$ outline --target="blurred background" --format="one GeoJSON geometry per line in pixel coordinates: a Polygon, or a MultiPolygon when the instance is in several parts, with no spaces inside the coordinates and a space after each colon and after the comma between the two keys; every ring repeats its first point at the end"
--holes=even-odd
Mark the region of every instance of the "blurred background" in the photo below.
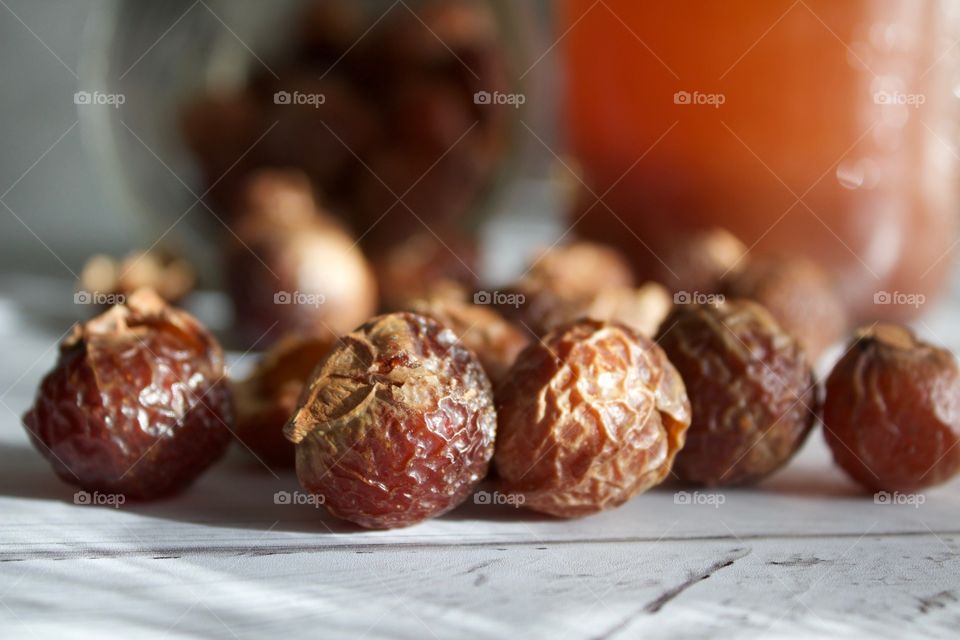
{"type": "MultiPolygon", "coordinates": [[[[452,282],[464,297],[496,287],[516,292],[544,249],[586,240],[618,253],[631,270],[630,287],[656,282],[678,302],[724,293],[760,299],[783,319],[805,317],[796,334],[829,324],[812,351],[864,320],[916,318],[945,289],[957,240],[960,10],[954,3],[895,0],[646,3],[623,0],[392,2],[194,0],[148,3],[125,0],[1,0],[0,49],[10,63],[0,70],[3,140],[0,164],[0,256],[5,274],[51,276],[83,292],[121,293],[129,274],[177,283],[167,296],[180,300],[192,290],[221,291],[250,326],[237,329],[241,347],[277,318],[277,294],[316,293],[324,298],[323,323],[330,324],[339,305],[361,310],[331,323],[338,332],[376,308],[396,308],[452,282]],[[351,297],[369,278],[378,293],[351,297]],[[303,249],[293,237],[317,242],[303,249]]],[[[281,329],[302,329],[313,321],[299,317],[281,322],[281,329]]],[[[280,315],[311,315],[287,308],[280,315]]]]}

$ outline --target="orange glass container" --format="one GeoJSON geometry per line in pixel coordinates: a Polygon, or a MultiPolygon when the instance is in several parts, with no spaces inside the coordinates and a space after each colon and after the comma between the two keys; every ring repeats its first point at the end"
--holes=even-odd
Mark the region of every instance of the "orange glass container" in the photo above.
{"type": "Polygon", "coordinates": [[[863,318],[910,316],[917,306],[883,303],[883,292],[930,296],[942,286],[957,237],[960,201],[958,197],[960,61],[960,2],[902,0],[675,0],[660,2],[633,0],[564,0],[561,19],[567,67],[569,139],[590,188],[578,227],[584,235],[620,245],[646,272],[655,273],[659,256],[678,235],[695,228],[721,226],[730,229],[755,251],[790,251],[813,256],[835,273],[855,314],[863,318]]]}

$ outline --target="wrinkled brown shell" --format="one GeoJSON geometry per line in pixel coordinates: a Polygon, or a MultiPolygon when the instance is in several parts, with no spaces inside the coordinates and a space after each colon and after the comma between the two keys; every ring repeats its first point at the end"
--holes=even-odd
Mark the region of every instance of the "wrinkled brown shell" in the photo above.
{"type": "Polygon", "coordinates": [[[43,379],[33,407],[23,419],[34,443],[64,481],[92,491],[123,494],[132,499],[152,499],[180,492],[222,455],[230,440],[231,407],[227,385],[223,383],[223,355],[214,338],[190,315],[168,306],[152,290],[140,290],[131,295],[126,306],[116,306],[75,329],[62,343],[57,366],[43,379]]]}
{"type": "Polygon", "coordinates": [[[462,344],[476,355],[492,382],[496,385],[504,376],[519,354],[531,341],[531,335],[506,320],[491,308],[441,297],[415,302],[411,307],[412,311],[431,317],[452,330],[457,336],[462,344]]]}
{"type": "Polygon", "coordinates": [[[954,356],[947,351],[918,340],[907,328],[882,324],[859,332],[852,347],[833,369],[827,381],[824,408],[824,433],[835,460],[851,477],[868,488],[892,491],[911,491],[942,483],[954,477],[960,468],[960,377],[954,356]]]}
{"type": "Polygon", "coordinates": [[[236,434],[241,443],[256,457],[270,467],[293,467],[295,463],[295,447],[284,437],[283,429],[295,410],[302,391],[314,369],[338,340],[332,334],[309,336],[292,334],[284,338],[268,351],[248,378],[234,385],[236,424],[236,434]]]}
{"type": "Polygon", "coordinates": [[[665,322],[657,340],[684,380],[692,404],[693,418],[685,447],[677,457],[673,471],[685,482],[710,486],[756,482],[784,465],[803,443],[815,421],[818,408],[818,395],[813,372],[801,348],[760,305],[748,301],[735,300],[717,305],[679,305],[665,322]]]}
{"type": "Polygon", "coordinates": [[[494,443],[496,420],[490,383],[475,355],[459,344],[454,333],[431,319],[411,313],[395,313],[374,318],[344,338],[317,369],[284,433],[297,447],[297,474],[304,489],[324,496],[327,508],[336,516],[370,528],[403,527],[446,512],[461,503],[486,474],[494,443]]]}
{"type": "Polygon", "coordinates": [[[674,457],[683,445],[690,418],[690,408],[682,380],[659,347],[627,327],[584,320],[555,331],[522,352],[498,390],[498,441],[495,462],[505,491],[523,494],[527,508],[562,517],[582,516],[618,506],[633,496],[661,482],[670,470],[674,457]]]}
{"type": "Polygon", "coordinates": [[[727,296],[751,299],[763,305],[786,331],[796,337],[814,363],[825,350],[844,337],[849,323],[844,303],[831,276],[813,261],[797,256],[773,256],[746,260],[723,281],[723,291],[727,296]]]}

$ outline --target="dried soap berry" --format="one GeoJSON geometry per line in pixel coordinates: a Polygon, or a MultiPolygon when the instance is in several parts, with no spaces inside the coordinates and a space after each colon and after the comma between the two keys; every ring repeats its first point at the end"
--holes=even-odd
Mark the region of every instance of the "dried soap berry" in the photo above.
{"type": "Polygon", "coordinates": [[[169,303],[176,303],[185,297],[193,288],[195,280],[194,270],[185,260],[163,251],[133,252],[120,261],[104,255],[95,255],[88,260],[81,272],[79,286],[82,293],[90,294],[95,299],[105,298],[118,301],[142,288],[151,288],[169,303]]]}
{"type": "Polygon", "coordinates": [[[749,250],[735,235],[722,228],[714,228],[694,232],[674,239],[673,243],[662,249],[663,263],[657,262],[651,277],[676,292],[685,292],[689,294],[712,294],[718,291],[725,276],[740,267],[749,250]]]}
{"type": "Polygon", "coordinates": [[[297,474],[304,489],[324,496],[325,504],[332,514],[368,528],[404,527],[441,514],[460,504],[486,474],[493,451],[496,422],[490,383],[475,355],[459,344],[453,332],[429,318],[410,313],[396,313],[376,317],[342,339],[316,370],[294,416],[285,429],[286,436],[297,445],[297,474]]]}
{"type": "Polygon", "coordinates": [[[491,308],[440,296],[417,301],[410,306],[412,311],[433,318],[453,331],[463,345],[477,356],[491,381],[496,385],[501,381],[519,353],[530,343],[531,336],[505,319],[491,308]]]}
{"type": "Polygon", "coordinates": [[[557,327],[585,318],[608,322],[617,322],[625,325],[648,337],[652,337],[672,307],[672,302],[665,288],[656,283],[648,283],[637,289],[624,287],[601,289],[589,295],[572,298],[564,294],[547,290],[530,292],[517,307],[521,315],[527,317],[526,324],[541,335],[557,327]]]}
{"type": "Polygon", "coordinates": [[[527,508],[563,517],[582,516],[614,507],[661,482],[667,476],[675,455],[681,449],[690,419],[690,408],[682,380],[659,347],[646,338],[624,326],[585,320],[556,330],[523,351],[497,391],[498,441],[495,462],[506,492],[523,494],[527,508]]]}
{"type": "Polygon", "coordinates": [[[895,325],[881,324],[860,331],[850,348],[828,376],[823,416],[825,436],[835,460],[851,477],[868,488],[891,491],[912,491],[943,483],[955,476],[960,468],[960,378],[954,356],[949,352],[921,341],[908,329],[895,325]]]}
{"type": "Polygon", "coordinates": [[[23,420],[34,444],[48,459],[62,480],[91,491],[122,494],[131,499],[152,499],[172,495],[184,489],[223,454],[230,440],[231,405],[227,385],[223,383],[223,353],[214,338],[189,314],[170,307],[150,289],[133,293],[126,306],[118,305],[75,329],[62,343],[57,364],[41,383],[34,405],[23,420]]]}
{"type": "Polygon", "coordinates": [[[389,312],[406,308],[413,302],[424,297],[440,296],[466,300],[468,291],[473,291],[477,283],[478,261],[478,250],[475,242],[453,232],[442,234],[443,241],[431,233],[418,233],[375,252],[372,263],[381,296],[381,307],[389,312]]]}
{"type": "Polygon", "coordinates": [[[750,301],[735,300],[713,305],[681,305],[665,320],[657,340],[684,380],[691,401],[693,418],[685,447],[677,457],[673,470],[685,482],[710,486],[756,482],[784,465],[803,443],[816,419],[818,396],[813,372],[797,341],[787,334],[764,308],[750,301]]]}
{"type": "Polygon", "coordinates": [[[765,307],[786,331],[794,335],[814,362],[828,348],[841,339],[847,329],[848,321],[845,305],[831,276],[813,261],[797,256],[778,256],[748,260],[726,278],[723,284],[723,291],[728,296],[752,299],[765,307]]]}
{"type": "MultiPolygon", "coordinates": [[[[543,335],[556,327],[584,317],[590,317],[600,320],[619,320],[618,311],[628,312],[628,307],[632,307],[634,315],[639,307],[644,307],[643,315],[661,305],[652,299],[658,293],[651,288],[639,291],[633,289],[634,279],[628,264],[618,252],[606,246],[583,242],[549,249],[538,256],[518,282],[506,291],[499,306],[501,313],[539,335],[543,335]]],[[[640,325],[650,325],[649,321],[641,320],[640,325]]],[[[636,323],[628,320],[628,324],[636,327],[636,323]]]]}
{"type": "Polygon", "coordinates": [[[291,334],[281,340],[267,352],[248,378],[234,385],[236,424],[236,434],[241,443],[269,467],[293,467],[295,463],[295,447],[284,437],[283,428],[295,411],[299,397],[313,370],[338,340],[331,334],[306,336],[291,334]]]}
{"type": "Polygon", "coordinates": [[[263,346],[288,333],[314,334],[343,333],[351,330],[375,312],[377,301],[377,288],[372,270],[350,236],[317,208],[306,179],[298,173],[265,171],[252,176],[244,200],[245,208],[233,226],[236,236],[226,254],[228,289],[234,306],[237,331],[247,345],[263,346]]]}

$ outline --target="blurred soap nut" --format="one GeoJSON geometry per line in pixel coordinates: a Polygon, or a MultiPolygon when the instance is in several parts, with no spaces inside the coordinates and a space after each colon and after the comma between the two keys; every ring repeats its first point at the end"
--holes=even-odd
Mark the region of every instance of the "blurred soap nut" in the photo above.
{"type": "Polygon", "coordinates": [[[825,350],[843,338],[849,326],[849,320],[844,302],[831,275],[812,260],[796,255],[751,256],[724,278],[721,289],[727,297],[752,299],[765,307],[786,331],[796,337],[814,364],[825,350]]]}
{"type": "Polygon", "coordinates": [[[233,383],[235,406],[236,435],[241,444],[268,467],[292,468],[295,463],[295,446],[283,436],[283,428],[295,410],[298,399],[313,370],[337,342],[337,338],[332,334],[302,335],[289,333],[267,351],[248,378],[233,383]]]}
{"type": "Polygon", "coordinates": [[[406,308],[414,301],[427,297],[446,297],[465,300],[478,283],[478,248],[475,241],[460,233],[445,231],[441,229],[438,236],[431,232],[417,233],[385,247],[378,251],[371,251],[371,263],[376,275],[381,298],[381,309],[388,311],[394,311],[406,308]]]}
{"type": "Polygon", "coordinates": [[[304,171],[329,207],[367,248],[379,251],[404,237],[428,227],[461,222],[492,185],[509,149],[509,107],[476,104],[476,91],[508,91],[509,75],[498,22],[486,2],[426,0],[384,15],[358,2],[316,0],[307,4],[291,34],[287,52],[270,61],[271,73],[256,66],[239,90],[199,96],[185,105],[180,127],[210,189],[213,205],[226,216],[239,209],[235,196],[245,175],[263,168],[290,167],[304,171]]]}
{"type": "Polygon", "coordinates": [[[738,267],[748,254],[748,248],[738,238],[728,231],[720,227],[696,231],[678,238],[664,251],[662,263],[658,263],[658,267],[655,273],[650,274],[651,278],[663,284],[672,291],[684,291],[705,294],[715,293],[719,290],[722,278],[738,267]]]}
{"type": "Polygon", "coordinates": [[[80,275],[78,286],[81,291],[92,294],[118,296],[128,296],[137,289],[146,288],[154,290],[161,298],[170,303],[177,303],[193,290],[195,283],[195,273],[188,261],[171,253],[158,250],[132,252],[120,260],[102,254],[94,255],[85,264],[80,275]]]}
{"type": "Polygon", "coordinates": [[[432,318],[453,331],[460,343],[476,355],[492,383],[496,385],[501,381],[519,353],[528,345],[532,338],[530,334],[508,321],[492,308],[442,296],[416,300],[410,306],[411,311],[432,318]]]}
{"type": "Polygon", "coordinates": [[[657,283],[647,283],[638,288],[634,286],[634,278],[628,263],[617,251],[603,245],[584,242],[576,242],[569,245],[551,248],[536,257],[524,275],[502,295],[497,296],[498,309],[508,318],[541,336],[558,327],[582,318],[623,323],[646,336],[652,336],[673,305],[667,290],[657,283]]]}
{"type": "Polygon", "coordinates": [[[229,238],[225,253],[228,291],[234,304],[236,331],[248,346],[264,347],[286,333],[295,332],[308,335],[345,334],[376,312],[377,288],[372,270],[354,241],[334,220],[318,207],[309,190],[309,182],[298,172],[264,170],[252,175],[245,189],[233,229],[236,236],[229,238]]]}

